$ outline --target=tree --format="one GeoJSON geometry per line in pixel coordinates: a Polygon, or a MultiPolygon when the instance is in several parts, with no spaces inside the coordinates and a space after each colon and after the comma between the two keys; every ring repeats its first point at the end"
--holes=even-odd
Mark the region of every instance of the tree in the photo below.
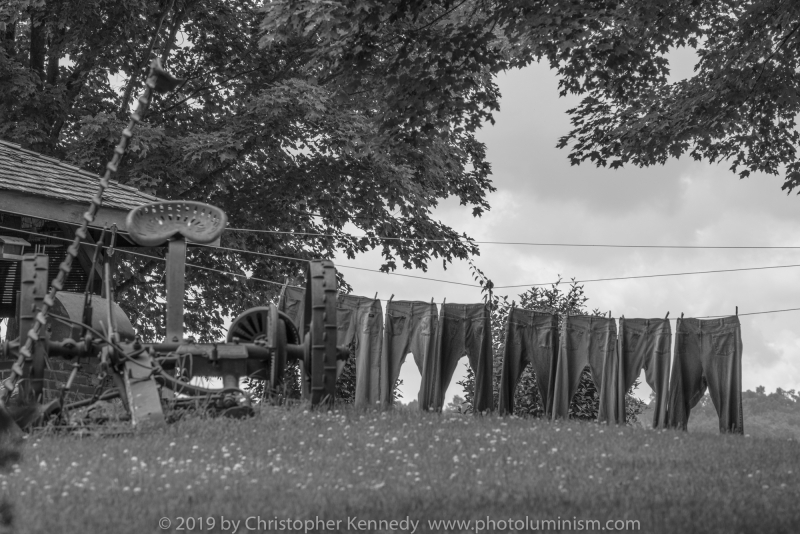
{"type": "MultiPolygon", "coordinates": [[[[105,165],[121,130],[132,99],[140,91],[149,60],[159,55],[169,72],[186,80],[174,93],[154,100],[147,119],[137,130],[118,177],[120,181],[167,199],[201,200],[225,209],[231,228],[288,233],[225,232],[222,246],[285,257],[265,257],[191,247],[187,262],[240,275],[233,276],[191,268],[187,269],[186,326],[201,342],[220,338],[223,318],[272,299],[278,287],[250,279],[283,280],[285,274],[302,284],[303,262],[284,258],[330,257],[338,251],[350,256],[380,246],[384,259],[383,270],[414,266],[423,269],[436,257],[445,263],[477,253],[477,247],[464,235],[432,218],[431,211],[440,200],[454,195],[477,215],[489,208],[484,195],[492,189],[483,147],[470,133],[451,129],[433,130],[401,125],[395,111],[420,104],[410,92],[386,98],[386,86],[376,83],[357,91],[350,90],[358,74],[328,72],[314,60],[324,43],[303,33],[283,31],[280,39],[268,39],[273,13],[256,0],[174,0],[117,2],[110,0],[10,0],[0,4],[0,137],[97,172],[105,165]],[[369,237],[352,237],[342,231],[351,222],[369,237]],[[435,239],[431,241],[403,240],[409,237],[435,239]]],[[[163,262],[128,257],[121,264],[114,288],[119,301],[145,339],[159,338],[164,334],[163,262]]],[[[430,103],[418,118],[429,123],[446,124],[462,119],[462,112],[430,103]]],[[[414,79],[413,65],[395,71],[404,79],[414,79]]]]}
{"type": "Polygon", "coordinates": [[[796,117],[800,109],[800,4],[783,0],[643,0],[635,2],[616,0],[427,0],[346,0],[322,3],[311,0],[277,0],[268,5],[270,38],[280,38],[281,33],[311,35],[322,44],[312,58],[331,73],[356,72],[363,77],[353,81],[355,90],[380,78],[389,99],[396,97],[408,105],[391,110],[398,128],[440,129],[447,126],[472,131],[499,109],[499,94],[491,79],[496,72],[544,59],[558,72],[560,93],[585,95],[580,104],[570,111],[573,128],[557,145],[568,149],[572,164],[588,161],[616,168],[628,163],[646,167],[687,153],[696,160],[730,161],[730,168],[744,178],[754,172],[785,173],[784,190],[791,191],[800,184],[796,117]],[[699,55],[694,75],[687,80],[669,81],[669,52],[679,47],[690,47],[699,55]],[[461,110],[463,120],[447,123],[452,115],[432,121],[425,111],[430,104],[440,109],[461,110]]]}
{"type": "MultiPolygon", "coordinates": [[[[562,289],[561,278],[548,288],[534,287],[519,295],[519,302],[513,301],[514,306],[523,309],[551,310],[560,314],[588,315],[585,304],[588,300],[584,293],[583,286],[576,283],[573,279],[566,290],[562,289]]],[[[502,369],[502,356],[505,344],[507,323],[511,304],[507,296],[499,296],[492,293],[493,284],[478,267],[471,263],[474,277],[484,290],[485,298],[492,308],[491,324],[492,328],[493,376],[494,407],[498,405],[499,387],[502,369]]],[[[514,414],[525,417],[544,417],[545,411],[532,366],[528,365],[523,372],[516,388],[514,398],[514,414]]],[[[597,418],[599,403],[599,396],[588,367],[583,370],[578,388],[570,404],[570,417],[582,420],[593,420],[597,418]]],[[[637,417],[644,409],[645,403],[632,394],[639,384],[638,378],[627,393],[625,399],[626,413],[628,422],[635,422],[637,417]]],[[[464,388],[465,398],[461,405],[461,411],[471,413],[474,393],[474,373],[469,367],[465,379],[456,383],[464,388]]],[[[591,314],[598,315],[600,310],[594,309],[591,314]]]]}
{"type": "Polygon", "coordinates": [[[458,395],[454,395],[450,403],[449,403],[444,407],[444,411],[457,412],[461,412],[463,408],[465,401],[462,397],[458,395]]]}
{"type": "MultiPolygon", "coordinates": [[[[586,93],[579,106],[570,111],[574,129],[560,140],[559,146],[571,148],[570,160],[575,164],[588,159],[598,164],[617,167],[629,162],[641,166],[653,165],[687,153],[695,159],[713,162],[730,161],[730,169],[743,178],[754,172],[773,174],[785,173],[784,191],[790,192],[800,184],[800,164],[796,151],[800,135],[796,130],[796,117],[800,109],[800,82],[797,53],[800,48],[800,5],[779,0],[698,2],[686,1],[672,2],[670,6],[651,0],[652,17],[638,21],[620,20],[607,29],[620,40],[618,46],[638,55],[637,63],[649,66],[649,73],[635,78],[617,70],[610,71],[607,76],[578,84],[581,71],[571,72],[559,66],[563,89],[586,93]],[[668,51],[681,46],[693,48],[699,59],[693,75],[686,80],[669,81],[668,51]],[[633,48],[643,42],[659,43],[657,47],[633,48]]],[[[568,60],[573,63],[579,58],[587,69],[596,69],[604,60],[580,50],[570,50],[568,60]]]]}

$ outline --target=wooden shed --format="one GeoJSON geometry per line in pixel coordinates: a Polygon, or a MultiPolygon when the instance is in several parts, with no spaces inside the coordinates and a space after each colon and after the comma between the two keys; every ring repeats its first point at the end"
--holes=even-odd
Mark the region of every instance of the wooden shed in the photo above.
{"type": "MultiPolygon", "coordinates": [[[[97,191],[99,176],[63,162],[23,148],[18,145],[0,140],[0,245],[4,250],[0,251],[0,317],[7,318],[16,316],[16,292],[19,286],[19,261],[23,253],[43,252],[49,256],[49,277],[54,280],[69,243],[58,238],[72,239],[76,228],[81,224],[83,215],[97,191]]],[[[117,225],[118,230],[125,231],[125,218],[130,210],[143,204],[158,201],[157,197],[141,192],[134,188],[111,181],[103,197],[103,204],[90,228],[88,244],[94,243],[104,225],[117,225]]],[[[65,291],[83,293],[88,279],[94,247],[83,246],[64,287],[65,291]]],[[[135,243],[128,241],[124,234],[118,234],[117,247],[138,247],[135,243]]],[[[102,271],[97,269],[94,290],[97,295],[102,293],[102,271]]]]}
{"type": "MultiPolygon", "coordinates": [[[[7,334],[10,339],[18,336],[15,321],[22,254],[43,253],[49,257],[49,283],[54,279],[71,240],[98,188],[99,176],[63,162],[23,148],[18,145],[0,140],[0,318],[9,318],[7,334]]],[[[158,201],[157,197],[143,193],[134,188],[111,181],[103,197],[103,204],[89,230],[88,245],[98,240],[103,226],[115,226],[124,233],[126,216],[130,210],[143,204],[158,201]]],[[[91,269],[94,246],[83,246],[61,293],[57,299],[55,312],[80,320],[84,293],[91,269]]],[[[50,357],[45,375],[44,393],[47,399],[57,396],[71,369],[71,363],[50,357]]],[[[96,387],[95,364],[84,361],[84,366],[74,384],[70,397],[91,395],[96,387]]],[[[128,339],[134,335],[132,326],[119,307],[112,303],[116,324],[128,339]]],[[[94,280],[94,307],[101,309],[105,306],[96,300],[104,296],[103,271],[98,267],[94,280]]],[[[75,337],[80,333],[54,322],[49,329],[53,339],[75,337]]],[[[139,247],[122,233],[117,235],[117,247],[139,247]]],[[[6,378],[10,361],[0,361],[0,378],[6,378]]]]}

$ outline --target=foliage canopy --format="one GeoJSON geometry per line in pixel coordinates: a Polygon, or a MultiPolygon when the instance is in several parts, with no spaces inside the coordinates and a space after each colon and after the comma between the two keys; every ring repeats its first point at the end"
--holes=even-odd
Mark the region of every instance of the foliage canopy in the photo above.
{"type": "MultiPolygon", "coordinates": [[[[385,270],[469,257],[479,251],[471,240],[431,216],[438,203],[452,195],[478,215],[489,208],[485,195],[493,189],[485,149],[474,134],[500,107],[495,74],[544,59],[558,72],[561,93],[583,94],[581,103],[571,111],[573,129],[559,141],[575,164],[589,160],[598,165],[652,165],[683,154],[711,161],[728,160],[742,178],[753,172],[786,173],[785,189],[792,191],[800,182],[795,118],[799,110],[797,52],[800,47],[800,5],[786,0],[589,0],[277,0],[265,3],[254,0],[7,0],[0,5],[0,137],[98,172],[107,159],[151,58],[159,56],[172,73],[187,80],[174,94],[157,98],[121,169],[121,181],[168,199],[202,200],[224,208],[233,228],[288,232],[284,234],[226,231],[223,246],[302,259],[381,248],[385,270]],[[669,52],[682,45],[696,50],[699,60],[692,78],[670,81],[669,52]],[[368,235],[357,239],[344,233],[349,224],[368,235]],[[443,241],[392,240],[380,238],[431,238],[443,241]]],[[[189,269],[186,325],[204,341],[220,337],[223,318],[274,297],[274,287],[217,273],[189,269]]],[[[146,338],[163,334],[161,263],[133,260],[124,263],[115,285],[120,301],[146,338]]],[[[290,260],[193,249],[189,263],[269,280],[300,277],[302,264],[290,260]]]]}
{"type": "MultiPolygon", "coordinates": [[[[145,123],[138,129],[119,176],[120,181],[164,198],[201,200],[225,209],[232,228],[288,232],[283,234],[229,231],[223,235],[222,246],[294,258],[331,257],[336,251],[352,258],[356,253],[378,247],[384,256],[384,271],[401,265],[424,269],[436,257],[446,262],[478,253],[472,241],[431,216],[432,208],[452,195],[478,215],[489,208],[484,195],[492,189],[483,145],[468,131],[451,128],[397,130],[394,111],[410,105],[410,95],[390,97],[388,87],[377,82],[364,90],[352,91],[357,72],[330,73],[314,61],[324,43],[300,33],[269,42],[262,37],[273,15],[256,0],[130,0],[10,0],[0,5],[0,137],[93,171],[100,171],[116,142],[134,97],[140,90],[150,59],[158,56],[172,74],[187,80],[175,93],[155,99],[145,123]],[[352,238],[343,231],[352,224],[369,237],[352,238]],[[442,241],[387,240],[377,236],[430,238],[442,241]]],[[[186,325],[203,340],[219,339],[224,317],[269,300],[277,288],[241,276],[283,281],[285,275],[301,283],[302,262],[191,248],[187,262],[239,274],[240,278],[189,268],[186,325]]],[[[133,260],[124,262],[116,281],[116,295],[141,332],[148,338],[163,336],[163,262],[133,260]]],[[[437,124],[457,123],[464,111],[431,106],[423,114],[437,124]]]]}
{"type": "Polygon", "coordinates": [[[440,109],[468,109],[471,115],[458,125],[470,131],[499,107],[499,95],[488,75],[545,59],[558,74],[561,94],[583,94],[580,104],[570,111],[573,129],[559,140],[558,146],[569,149],[571,163],[591,162],[616,168],[628,163],[647,167],[684,154],[711,162],[730,161],[730,169],[744,178],[754,172],[785,175],[784,189],[790,191],[800,185],[800,162],[797,157],[796,117],[800,111],[798,58],[800,49],[800,3],[784,0],[591,0],[352,0],[322,3],[311,0],[279,0],[269,4],[269,39],[279,39],[282,33],[312,35],[322,43],[314,59],[331,72],[353,70],[383,76],[398,98],[412,95],[411,105],[396,111],[393,124],[437,128],[423,113],[428,103],[440,109]],[[681,46],[695,50],[698,60],[693,75],[685,80],[670,79],[670,53],[681,46]]]}

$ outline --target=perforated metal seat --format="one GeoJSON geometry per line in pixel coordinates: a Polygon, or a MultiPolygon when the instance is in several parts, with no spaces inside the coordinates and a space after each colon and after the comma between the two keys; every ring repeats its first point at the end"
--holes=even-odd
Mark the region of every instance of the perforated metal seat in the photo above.
{"type": "Polygon", "coordinates": [[[144,246],[155,246],[160,245],[174,236],[179,235],[198,244],[210,243],[219,237],[227,225],[227,216],[221,209],[207,204],[191,201],[162,201],[141,206],[129,212],[126,220],[127,228],[131,238],[138,244],[144,246]]]}

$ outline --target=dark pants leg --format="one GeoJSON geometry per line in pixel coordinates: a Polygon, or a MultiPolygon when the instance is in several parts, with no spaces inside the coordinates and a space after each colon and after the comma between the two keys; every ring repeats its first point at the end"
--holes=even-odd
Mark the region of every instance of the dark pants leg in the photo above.
{"type": "Polygon", "coordinates": [[[579,386],[582,371],[588,365],[601,398],[613,390],[613,384],[617,377],[610,373],[604,373],[608,359],[613,357],[616,343],[616,325],[613,319],[593,316],[564,316],[556,370],[552,419],[568,418],[570,403],[579,386]]]}
{"type": "Polygon", "coordinates": [[[656,395],[655,408],[653,423],[654,428],[663,428],[666,422],[671,338],[670,322],[666,319],[630,319],[620,318],[619,323],[619,334],[616,354],[612,372],[618,372],[618,377],[613,394],[601,397],[598,420],[622,424],[626,423],[625,396],[644,367],[646,380],[656,395]]]}
{"type": "Polygon", "coordinates": [[[380,385],[380,359],[382,340],[383,317],[381,301],[371,299],[362,302],[359,307],[358,333],[356,337],[356,386],[355,407],[375,407],[379,403],[380,385]]]}
{"type": "Polygon", "coordinates": [[[410,303],[390,301],[387,305],[384,327],[384,336],[381,357],[381,380],[380,395],[381,405],[384,409],[394,403],[393,393],[394,385],[399,375],[402,365],[409,350],[411,324],[411,308],[410,303]]]}
{"type": "Polygon", "coordinates": [[[286,287],[283,298],[279,304],[279,310],[287,314],[295,325],[301,337],[301,343],[304,335],[303,319],[305,298],[305,290],[302,288],[286,287]]]}
{"type": "Polygon", "coordinates": [[[361,408],[374,405],[379,401],[380,375],[380,358],[382,338],[382,330],[383,319],[380,301],[352,295],[340,295],[337,311],[337,343],[344,345],[353,344],[356,362],[356,375],[355,406],[361,408]]]}
{"type": "Polygon", "coordinates": [[[475,389],[473,401],[474,413],[493,410],[491,329],[489,311],[483,304],[444,304],[441,310],[438,333],[432,368],[433,374],[439,378],[433,380],[433,394],[430,402],[423,405],[424,409],[442,410],[444,402],[444,396],[457,366],[458,360],[466,354],[475,376],[475,389]]]}
{"type": "Polygon", "coordinates": [[[676,329],[676,345],[670,389],[668,412],[668,426],[686,430],[691,410],[700,401],[707,388],[719,418],[719,424],[721,433],[743,433],[743,420],[741,400],[741,363],[742,349],[741,332],[738,316],[709,320],[689,319],[679,319],[676,329]]]}
{"type": "Polygon", "coordinates": [[[553,380],[555,376],[555,366],[557,355],[557,316],[547,313],[513,308],[509,313],[500,382],[498,407],[500,414],[512,414],[514,409],[514,392],[518,382],[526,366],[530,363],[534,371],[545,414],[549,416],[552,411],[553,395],[553,380]]]}
{"type": "Polygon", "coordinates": [[[668,405],[668,427],[686,430],[690,412],[703,396],[707,388],[707,384],[703,374],[703,369],[700,356],[702,351],[699,333],[695,328],[690,328],[686,319],[678,319],[676,327],[676,341],[670,383],[670,391],[668,405]]]}
{"type": "Polygon", "coordinates": [[[418,301],[390,301],[387,306],[383,346],[381,354],[381,380],[380,397],[381,403],[384,408],[394,403],[393,393],[395,384],[399,378],[400,370],[408,353],[412,353],[416,364],[421,374],[424,366],[424,362],[433,351],[436,329],[438,318],[435,304],[418,301]]]}

